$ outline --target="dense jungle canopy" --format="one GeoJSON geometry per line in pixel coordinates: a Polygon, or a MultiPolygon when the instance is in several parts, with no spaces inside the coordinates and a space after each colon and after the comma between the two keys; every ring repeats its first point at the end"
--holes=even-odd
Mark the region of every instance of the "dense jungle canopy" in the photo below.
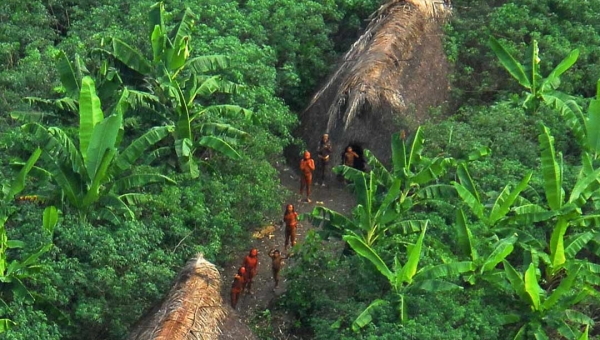
{"type": "MultiPolygon", "coordinates": [[[[258,339],[600,339],[600,294],[600,0],[405,0],[203,0],[195,1],[37,0],[0,2],[0,258],[0,339],[126,339],[138,321],[165,298],[184,265],[199,252],[220,271],[247,250],[252,231],[281,219],[282,205],[292,194],[279,183],[282,168],[297,168],[298,149],[315,150],[321,131],[312,130],[317,139],[303,138],[307,108],[339,71],[351,69],[328,96],[335,99],[332,112],[346,118],[368,117],[358,110],[343,110],[345,103],[385,102],[385,96],[376,91],[353,94],[354,88],[379,82],[378,69],[409,68],[412,64],[389,60],[403,54],[378,40],[372,54],[358,54],[361,63],[347,65],[365,33],[389,13],[427,2],[451,9],[452,15],[416,21],[424,27],[434,22],[436,30],[409,30],[412,37],[384,37],[391,44],[436,41],[440,48],[431,73],[384,80],[397,92],[409,88],[415,104],[368,111],[370,119],[386,118],[385,152],[360,151],[369,172],[341,166],[333,169],[357,200],[351,214],[345,215],[316,203],[302,219],[317,226],[294,249],[293,265],[285,269],[286,291],[248,323],[258,339]],[[434,106],[421,96],[442,83],[446,92],[434,106]],[[277,314],[287,317],[284,330],[276,322],[277,314]],[[384,63],[384,68],[373,67],[372,61],[384,63]]],[[[387,27],[379,32],[396,32],[399,22],[381,20],[387,27]]],[[[351,132],[368,140],[371,130],[351,132]]]]}

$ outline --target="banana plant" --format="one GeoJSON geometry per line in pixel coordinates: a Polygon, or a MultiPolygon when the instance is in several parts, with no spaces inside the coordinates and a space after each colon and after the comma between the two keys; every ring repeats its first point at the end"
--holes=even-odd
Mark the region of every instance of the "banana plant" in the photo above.
{"type": "Polygon", "coordinates": [[[509,292],[517,297],[521,303],[522,308],[519,314],[504,315],[502,319],[504,324],[516,324],[520,326],[514,337],[515,340],[532,338],[539,339],[549,339],[545,329],[547,327],[553,328],[566,339],[587,339],[588,328],[595,323],[590,317],[572,308],[588,297],[597,294],[594,289],[583,285],[575,285],[575,281],[582,267],[577,265],[566,268],[567,273],[561,280],[557,287],[550,291],[545,290],[540,286],[537,276],[538,268],[531,262],[523,275],[515,269],[509,262],[504,260],[504,269],[510,288],[509,292]],[[582,334],[568,323],[586,326],[586,330],[582,334]]]}
{"type": "Polygon", "coordinates": [[[490,37],[489,44],[503,66],[513,78],[515,78],[528,92],[522,105],[532,113],[537,111],[542,102],[558,111],[574,134],[581,146],[585,144],[584,120],[581,109],[572,97],[557,90],[560,84],[560,76],[570,69],[577,60],[579,55],[579,49],[572,50],[545,78],[540,72],[539,67],[540,60],[538,43],[534,39],[530,48],[528,57],[524,64],[520,63],[494,38],[490,37]]]}
{"type": "MultiPolygon", "coordinates": [[[[423,154],[425,140],[422,127],[418,127],[414,133],[411,141],[407,143],[404,132],[393,134],[391,146],[392,150],[392,169],[388,170],[369,150],[365,150],[365,158],[375,174],[379,183],[386,187],[390,187],[396,181],[400,181],[400,194],[397,200],[402,211],[407,211],[419,204],[423,204],[434,199],[443,198],[453,194],[450,186],[436,183],[438,179],[446,174],[449,169],[455,166],[455,160],[450,157],[437,156],[432,158],[427,158],[423,154]]],[[[337,171],[345,176],[351,177],[355,169],[348,167],[340,167],[337,171]]]]}
{"type": "Polygon", "coordinates": [[[156,127],[148,131],[121,151],[119,149],[122,140],[123,130],[122,122],[124,113],[127,108],[127,89],[124,90],[119,101],[110,116],[104,117],[92,78],[86,76],[82,79],[79,100],[79,139],[77,144],[61,129],[56,127],[47,128],[37,123],[31,123],[24,126],[24,131],[32,133],[37,137],[43,151],[42,156],[45,161],[45,166],[69,203],[86,217],[94,205],[99,205],[101,216],[115,223],[119,223],[115,212],[123,213],[131,218],[135,217],[128,204],[147,198],[144,194],[128,192],[132,189],[142,187],[150,183],[175,183],[169,177],[155,173],[128,174],[137,160],[149,149],[172,132],[173,126],[156,127]]]}
{"type": "Polygon", "coordinates": [[[402,213],[399,208],[397,202],[401,194],[400,185],[400,180],[394,179],[392,184],[386,190],[382,199],[378,197],[380,188],[378,185],[377,176],[374,172],[368,173],[356,170],[352,175],[355,196],[357,200],[357,206],[353,209],[351,217],[347,217],[342,214],[322,206],[314,207],[311,217],[314,224],[322,226],[325,234],[340,237],[349,232],[360,237],[368,246],[372,246],[384,233],[397,234],[407,234],[420,231],[427,221],[417,220],[402,220],[402,213]]]}
{"type": "MultiPolygon", "coordinates": [[[[351,233],[347,234],[343,238],[358,254],[371,262],[382,275],[386,277],[398,299],[400,320],[403,324],[408,318],[408,308],[406,299],[410,293],[420,290],[430,292],[439,292],[463,288],[452,283],[442,280],[441,278],[459,274],[471,270],[472,266],[468,263],[459,262],[418,268],[427,224],[425,224],[415,244],[408,247],[406,264],[402,265],[396,256],[392,270],[390,269],[373,248],[364,242],[361,236],[351,233]]],[[[356,332],[372,321],[372,311],[377,307],[386,303],[384,299],[376,299],[358,317],[353,323],[352,327],[356,332]]]]}
{"type": "MultiPolygon", "coordinates": [[[[13,258],[14,250],[24,248],[25,243],[19,240],[9,239],[6,230],[6,222],[10,219],[11,212],[8,207],[15,196],[24,190],[27,176],[41,155],[41,150],[37,149],[30,157],[21,169],[17,176],[9,185],[3,184],[1,194],[0,209],[0,301],[5,305],[12,299],[17,296],[30,300],[34,300],[34,296],[30,293],[25,284],[35,273],[39,271],[43,267],[38,263],[39,258],[51,249],[52,243],[43,244],[35,251],[30,254],[26,254],[19,259],[13,258]]],[[[47,206],[43,213],[43,229],[51,236],[58,221],[58,210],[53,206],[47,206]]],[[[5,316],[0,316],[0,333],[4,332],[16,324],[5,316]]]]}
{"type": "Polygon", "coordinates": [[[214,93],[235,94],[243,91],[243,86],[224,80],[221,76],[208,74],[229,67],[229,60],[223,55],[213,55],[192,57],[190,51],[190,41],[195,20],[195,16],[190,9],[186,9],[182,18],[172,30],[168,31],[164,24],[165,11],[163,2],[152,5],[149,15],[151,29],[150,40],[152,55],[148,59],[139,51],[117,38],[112,38],[112,51],[102,50],[109,57],[125,66],[144,80],[143,90],[131,90],[129,100],[136,107],[140,106],[158,113],[169,124],[173,124],[175,128],[172,133],[174,141],[173,148],[178,158],[180,169],[194,178],[199,176],[198,166],[193,154],[199,149],[211,149],[236,160],[241,157],[235,148],[236,144],[247,138],[248,134],[228,124],[207,121],[206,117],[215,116],[230,116],[251,119],[252,111],[236,105],[204,105],[200,102],[210,102],[214,93]]]}
{"type": "Polygon", "coordinates": [[[506,185],[496,198],[493,203],[484,201],[479,193],[476,185],[471,176],[465,163],[460,163],[457,168],[457,174],[458,182],[451,182],[462,201],[478,219],[484,223],[488,228],[492,228],[507,219],[509,213],[518,199],[521,192],[526,189],[533,174],[532,172],[527,173],[518,185],[512,190],[510,184],[506,185]]]}

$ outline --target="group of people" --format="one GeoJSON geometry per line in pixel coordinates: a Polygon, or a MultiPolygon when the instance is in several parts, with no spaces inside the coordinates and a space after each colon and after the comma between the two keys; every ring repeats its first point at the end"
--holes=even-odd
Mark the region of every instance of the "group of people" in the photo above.
{"type": "MultiPolygon", "coordinates": [[[[333,148],[328,134],[323,134],[322,138],[319,143],[317,150],[318,162],[318,167],[315,167],[315,163],[308,150],[304,151],[304,155],[300,162],[301,181],[300,186],[300,195],[306,192],[305,202],[312,202],[310,198],[312,182],[313,182],[313,172],[317,169],[317,185],[325,186],[327,181],[330,169],[330,161],[333,148]]],[[[353,150],[352,146],[347,146],[342,155],[342,163],[347,166],[356,167],[356,163],[360,156],[353,150]]]]}
{"type": "MultiPolygon", "coordinates": [[[[289,258],[290,254],[287,252],[288,246],[296,246],[296,229],[298,225],[298,214],[292,204],[288,204],[283,215],[283,223],[285,227],[285,240],[284,247],[287,254],[284,257],[278,249],[271,249],[268,255],[272,260],[271,266],[274,283],[274,289],[278,288],[280,278],[279,273],[283,265],[283,260],[289,258]]],[[[245,290],[248,294],[252,294],[252,282],[257,273],[258,265],[258,249],[252,248],[249,253],[244,259],[242,264],[234,278],[231,289],[231,305],[235,310],[240,296],[245,290]]]]}
{"type": "MultiPolygon", "coordinates": [[[[313,181],[313,172],[317,169],[317,183],[324,187],[328,179],[330,168],[330,161],[333,150],[332,145],[328,134],[324,134],[317,147],[318,164],[317,168],[308,150],[304,152],[304,156],[300,162],[301,179],[300,192],[300,196],[306,191],[306,197],[304,201],[310,203],[311,188],[313,181]]],[[[274,288],[278,288],[280,279],[279,273],[283,265],[283,260],[289,258],[290,254],[287,251],[289,246],[294,247],[296,244],[296,230],[298,226],[298,215],[293,204],[288,204],[285,209],[282,221],[282,223],[285,228],[285,240],[284,245],[286,253],[284,257],[278,249],[272,249],[268,254],[272,261],[271,266],[274,283],[274,288]]],[[[253,280],[257,273],[258,265],[258,249],[252,248],[246,257],[234,278],[231,289],[231,305],[235,309],[242,293],[252,294],[252,286],[253,280]]],[[[342,163],[347,166],[356,167],[356,161],[360,158],[359,154],[355,152],[351,146],[347,146],[342,155],[342,163]]]]}

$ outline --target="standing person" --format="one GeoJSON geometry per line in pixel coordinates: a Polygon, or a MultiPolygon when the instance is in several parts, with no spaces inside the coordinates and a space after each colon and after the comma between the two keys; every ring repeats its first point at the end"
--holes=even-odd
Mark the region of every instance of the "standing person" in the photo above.
{"type": "Polygon", "coordinates": [[[298,222],[298,214],[295,210],[294,206],[292,204],[288,204],[284,213],[283,219],[285,226],[285,245],[284,245],[286,252],[289,244],[294,247],[296,243],[296,230],[298,222]]]}
{"type": "Polygon", "coordinates": [[[355,167],[355,162],[359,157],[359,155],[355,152],[353,150],[351,146],[348,146],[344,154],[344,165],[351,167],[355,167]]]}
{"type": "Polygon", "coordinates": [[[252,248],[249,253],[245,258],[243,264],[243,268],[244,266],[246,272],[245,281],[245,286],[248,293],[253,294],[251,290],[253,279],[257,275],[258,257],[258,252],[256,248],[252,248]]]}
{"type": "Polygon", "coordinates": [[[301,178],[300,195],[302,195],[304,189],[306,186],[306,197],[305,201],[309,203],[312,202],[309,197],[310,196],[312,181],[312,174],[315,169],[315,165],[314,161],[311,157],[310,152],[306,151],[305,150],[303,159],[300,162],[300,169],[302,174],[301,178]]]}
{"type": "Polygon", "coordinates": [[[232,284],[231,291],[231,305],[235,310],[239,299],[239,297],[244,288],[245,284],[245,283],[246,270],[244,266],[240,267],[237,274],[235,275],[234,280],[232,284]]]}
{"type": "Polygon", "coordinates": [[[328,176],[330,156],[332,152],[332,147],[331,143],[329,139],[329,135],[326,133],[325,135],[324,133],[317,149],[319,161],[319,165],[318,178],[321,182],[321,186],[325,186],[326,177],[328,176]]]}
{"type": "Polygon", "coordinates": [[[279,280],[279,273],[282,267],[283,263],[283,259],[286,259],[290,256],[282,257],[280,251],[277,249],[272,249],[269,253],[270,258],[271,256],[272,262],[272,269],[273,277],[275,284],[274,289],[278,288],[279,280]]]}

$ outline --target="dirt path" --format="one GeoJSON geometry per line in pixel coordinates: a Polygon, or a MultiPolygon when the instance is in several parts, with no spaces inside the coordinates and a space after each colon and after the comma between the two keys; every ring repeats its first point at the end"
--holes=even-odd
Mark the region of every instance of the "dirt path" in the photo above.
{"type": "MultiPolygon", "coordinates": [[[[258,239],[253,238],[247,249],[257,248],[259,252],[259,259],[258,272],[253,283],[254,295],[243,295],[238,303],[237,311],[231,313],[223,328],[229,330],[219,339],[258,339],[255,335],[250,333],[246,325],[250,326],[256,322],[256,318],[272,306],[285,291],[286,287],[285,275],[281,277],[279,288],[275,290],[271,272],[271,260],[268,255],[269,251],[274,248],[280,249],[284,255],[284,232],[279,222],[275,220],[275,231],[265,237],[258,239]]],[[[310,213],[316,205],[321,205],[345,214],[350,212],[354,204],[354,198],[334,176],[330,176],[329,185],[325,187],[314,185],[311,197],[313,203],[298,203],[301,198],[298,194],[299,184],[299,175],[287,166],[279,169],[281,184],[294,193],[286,202],[282,202],[281,215],[287,203],[293,203],[298,213],[310,213]]],[[[229,305],[229,289],[234,276],[247,253],[239,253],[239,261],[230,264],[222,274],[223,280],[222,298],[229,305]]],[[[284,315],[270,315],[275,339],[293,339],[283,331],[287,328],[286,323],[294,320],[284,315]]],[[[307,221],[303,221],[297,228],[297,243],[301,246],[307,232],[314,227],[307,221]]],[[[290,266],[294,265],[293,259],[285,260],[285,265],[290,266]]]]}

